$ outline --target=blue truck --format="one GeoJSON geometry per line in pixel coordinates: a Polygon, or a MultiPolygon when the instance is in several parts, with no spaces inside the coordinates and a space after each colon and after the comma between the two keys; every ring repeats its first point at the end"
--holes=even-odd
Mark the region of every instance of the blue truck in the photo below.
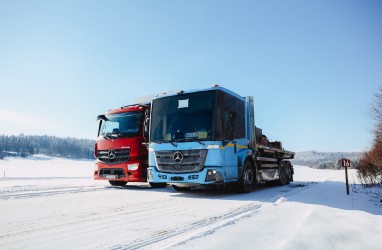
{"type": "Polygon", "coordinates": [[[255,185],[260,182],[272,182],[281,185],[289,184],[293,179],[293,166],[289,160],[294,158],[295,153],[283,149],[280,141],[269,142],[260,128],[255,127],[254,116],[254,100],[253,96],[243,97],[225,88],[216,85],[210,88],[200,90],[180,91],[156,97],[152,101],[150,114],[148,151],[149,155],[147,175],[148,182],[155,186],[164,186],[168,183],[172,185],[175,190],[187,190],[193,187],[219,187],[233,184],[239,192],[245,193],[250,192],[255,185]]]}

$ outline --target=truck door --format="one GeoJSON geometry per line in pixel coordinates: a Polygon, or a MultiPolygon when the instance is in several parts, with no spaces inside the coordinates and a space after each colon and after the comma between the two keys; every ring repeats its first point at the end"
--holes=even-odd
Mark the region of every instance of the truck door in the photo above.
{"type": "Polygon", "coordinates": [[[224,161],[225,175],[226,179],[238,179],[238,140],[245,138],[245,112],[244,99],[240,99],[232,95],[226,93],[222,93],[217,96],[217,120],[220,122],[222,145],[224,148],[224,161]]]}
{"type": "Polygon", "coordinates": [[[229,179],[237,178],[237,172],[238,174],[237,165],[237,155],[236,157],[237,150],[235,138],[236,132],[236,112],[234,111],[229,111],[231,112],[226,112],[225,115],[224,120],[226,121],[226,125],[225,138],[227,138],[228,142],[224,147],[224,155],[226,176],[228,180],[229,179]]]}
{"type": "Polygon", "coordinates": [[[231,142],[230,142],[225,146],[224,147],[224,165],[226,177],[228,179],[232,179],[237,178],[238,173],[238,169],[237,156],[235,152],[235,144],[231,142]]]}

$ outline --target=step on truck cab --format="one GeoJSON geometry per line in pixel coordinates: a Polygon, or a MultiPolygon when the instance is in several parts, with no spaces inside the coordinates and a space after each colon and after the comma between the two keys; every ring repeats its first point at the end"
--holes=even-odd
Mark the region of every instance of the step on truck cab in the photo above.
{"type": "MultiPolygon", "coordinates": [[[[257,182],[274,182],[282,185],[293,181],[293,167],[289,159],[294,158],[294,153],[283,149],[280,142],[268,143],[264,145],[260,143],[261,134],[256,135],[255,130],[253,96],[243,97],[225,88],[216,85],[211,88],[201,90],[183,91],[173,94],[159,96],[152,100],[150,126],[148,181],[152,183],[169,183],[177,190],[186,190],[192,187],[224,186],[228,184],[234,184],[240,192],[249,192],[257,182]]],[[[262,130],[257,128],[258,134],[262,130]]]]}
{"type": "MultiPolygon", "coordinates": [[[[122,107],[117,109],[109,110],[104,114],[97,117],[99,121],[98,136],[95,146],[94,153],[96,158],[95,163],[94,180],[108,180],[112,186],[124,186],[129,182],[147,182],[148,152],[147,153],[148,134],[148,129],[145,130],[145,125],[148,126],[148,115],[150,108],[150,103],[142,103],[122,107]]],[[[152,184],[155,186],[162,186],[165,184],[152,184]]]]}

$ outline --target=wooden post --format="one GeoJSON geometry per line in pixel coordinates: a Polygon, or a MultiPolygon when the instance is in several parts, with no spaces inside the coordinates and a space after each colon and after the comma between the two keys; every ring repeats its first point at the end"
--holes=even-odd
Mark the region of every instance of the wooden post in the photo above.
{"type": "Polygon", "coordinates": [[[346,168],[345,169],[346,186],[347,195],[349,195],[349,189],[348,174],[348,167],[350,167],[351,163],[352,162],[348,159],[342,159],[342,167],[346,168]]]}
{"type": "Polygon", "coordinates": [[[349,195],[349,189],[348,174],[348,167],[345,167],[345,171],[346,181],[346,185],[347,195],[349,195]]]}

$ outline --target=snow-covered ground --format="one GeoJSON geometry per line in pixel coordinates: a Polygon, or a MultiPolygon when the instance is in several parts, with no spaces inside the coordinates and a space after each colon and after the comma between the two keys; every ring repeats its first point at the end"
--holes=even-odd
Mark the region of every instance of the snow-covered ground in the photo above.
{"type": "Polygon", "coordinates": [[[249,194],[238,194],[230,190],[195,190],[188,192],[177,192],[169,186],[163,189],[151,189],[147,183],[132,183],[123,188],[116,188],[103,181],[92,181],[93,161],[79,161],[38,156],[27,159],[11,158],[0,161],[0,249],[192,249],[367,249],[382,249],[382,207],[380,201],[370,197],[363,192],[352,192],[357,189],[354,169],[350,171],[350,182],[354,184],[350,195],[346,195],[344,171],[311,169],[303,166],[295,166],[295,182],[286,186],[276,187],[261,185],[249,194]]]}

